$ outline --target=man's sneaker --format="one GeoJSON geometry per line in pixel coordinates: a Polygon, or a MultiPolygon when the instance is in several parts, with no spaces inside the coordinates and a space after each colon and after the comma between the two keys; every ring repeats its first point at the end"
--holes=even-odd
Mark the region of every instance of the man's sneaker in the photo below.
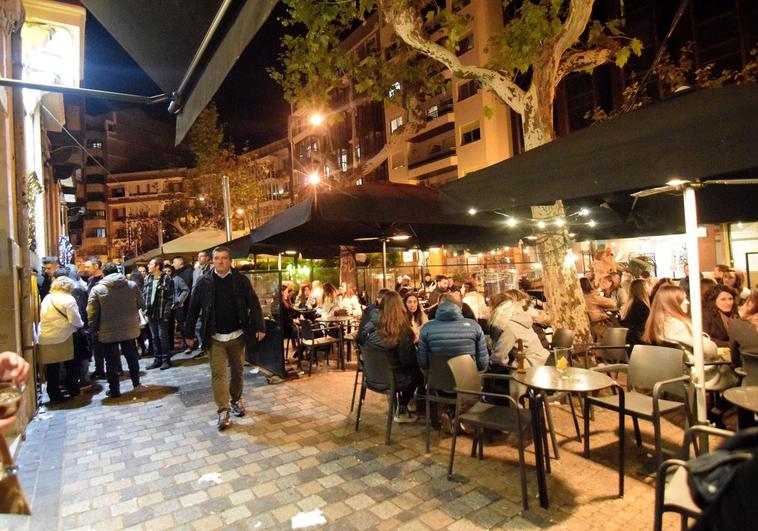
{"type": "Polygon", "coordinates": [[[111,398],[117,398],[121,396],[121,394],[119,390],[108,390],[107,392],[106,390],[106,395],[111,398]]]}
{"type": "Polygon", "coordinates": [[[408,423],[412,423],[416,421],[416,417],[409,412],[407,406],[399,406],[397,411],[394,416],[393,420],[397,423],[401,424],[408,423]]]}
{"type": "Polygon", "coordinates": [[[203,350],[201,350],[191,358],[195,359],[200,358],[206,355],[207,353],[207,351],[203,350]]]}
{"type": "Polygon", "coordinates": [[[160,366],[160,370],[166,370],[171,368],[171,363],[168,361],[164,361],[160,366]]]}
{"type": "Polygon", "coordinates": [[[218,413],[218,418],[217,427],[218,431],[223,431],[228,428],[232,424],[229,410],[225,410],[218,413]]]}
{"type": "Polygon", "coordinates": [[[231,403],[231,413],[237,417],[241,417],[245,416],[246,412],[244,405],[241,400],[239,401],[231,403]]]}
{"type": "Polygon", "coordinates": [[[148,370],[156,369],[160,368],[162,364],[161,363],[160,361],[155,361],[155,362],[148,366],[147,369],[148,370]]]}

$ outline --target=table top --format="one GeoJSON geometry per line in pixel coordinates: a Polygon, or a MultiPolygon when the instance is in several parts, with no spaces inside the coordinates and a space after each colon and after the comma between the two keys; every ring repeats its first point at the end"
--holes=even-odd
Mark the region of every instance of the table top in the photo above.
{"type": "Polygon", "coordinates": [[[324,322],[347,322],[357,320],[355,317],[346,315],[344,316],[323,317],[319,317],[314,320],[324,322]]]}
{"type": "Polygon", "coordinates": [[[728,389],[724,392],[724,397],[730,402],[742,408],[758,413],[758,386],[745,386],[743,387],[735,387],[728,389]]]}
{"type": "Polygon", "coordinates": [[[607,388],[613,385],[614,381],[606,374],[582,368],[570,367],[561,372],[553,366],[530,367],[526,373],[512,372],[512,378],[516,381],[532,388],[550,391],[581,392],[589,392],[607,388]]]}

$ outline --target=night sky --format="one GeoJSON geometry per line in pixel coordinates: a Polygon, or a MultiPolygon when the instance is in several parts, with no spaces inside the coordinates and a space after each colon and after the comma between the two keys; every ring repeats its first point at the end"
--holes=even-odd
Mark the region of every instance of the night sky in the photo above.
{"type": "MultiPolygon", "coordinates": [[[[218,91],[215,98],[229,138],[239,150],[247,142],[251,148],[262,146],[286,136],[289,105],[283,98],[280,87],[270,78],[265,69],[275,64],[283,29],[277,19],[285,12],[282,4],[278,4],[269,18],[230,72],[218,91]]],[[[83,87],[145,95],[161,94],[160,90],[110,35],[96,19],[88,14],[85,38],[85,62],[83,87]]],[[[168,114],[165,103],[142,107],[153,117],[173,124],[174,117],[168,114]]],[[[88,112],[96,114],[118,106],[110,102],[91,98],[87,100],[88,112]]]]}

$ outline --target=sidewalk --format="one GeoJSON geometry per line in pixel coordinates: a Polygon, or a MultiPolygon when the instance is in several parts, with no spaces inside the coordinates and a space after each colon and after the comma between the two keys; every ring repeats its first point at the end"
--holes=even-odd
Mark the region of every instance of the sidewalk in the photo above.
{"type": "MultiPolygon", "coordinates": [[[[392,446],[383,446],[386,399],[369,391],[359,432],[354,432],[354,416],[348,416],[354,371],[320,370],[311,377],[270,386],[246,367],[245,400],[249,414],[224,433],[217,432],[207,359],[181,361],[168,371],[150,371],[142,378],[147,388],[133,394],[128,381],[122,382],[122,398],[107,399],[103,390],[43,414],[30,424],[20,456],[21,480],[35,514],[30,518],[0,517],[0,528],[42,530],[105,529],[238,529],[291,528],[293,516],[320,508],[330,529],[530,529],[535,528],[586,529],[651,528],[654,496],[652,479],[639,473],[650,461],[645,452],[652,446],[652,427],[642,422],[644,449],[635,447],[630,420],[627,425],[627,469],[625,498],[617,499],[617,462],[616,415],[599,410],[592,425],[592,460],[581,458],[581,444],[571,437],[574,427],[567,409],[562,406],[553,412],[562,456],[548,479],[551,509],[539,509],[532,446],[527,447],[526,456],[530,511],[522,512],[516,450],[504,436],[485,446],[485,460],[470,458],[470,438],[461,437],[455,465],[464,482],[450,482],[445,478],[450,438],[432,433],[432,453],[424,453],[423,425],[393,425],[392,446]]],[[[668,449],[680,445],[682,430],[665,421],[664,444],[668,449]]],[[[679,521],[672,518],[665,521],[672,527],[679,521]]]]}

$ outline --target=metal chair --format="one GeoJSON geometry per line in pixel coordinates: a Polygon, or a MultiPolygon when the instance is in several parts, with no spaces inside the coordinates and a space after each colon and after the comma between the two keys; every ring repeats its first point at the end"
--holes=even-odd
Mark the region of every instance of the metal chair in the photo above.
{"type": "MultiPolygon", "coordinates": [[[[431,402],[439,404],[454,406],[456,402],[454,389],[455,383],[447,363],[450,357],[439,354],[430,354],[429,359],[429,367],[426,375],[425,396],[426,417],[425,432],[426,451],[430,452],[431,410],[431,402]]],[[[461,356],[471,357],[469,354],[465,354],[461,356]]]]}
{"type": "Polygon", "coordinates": [[[690,445],[695,451],[695,455],[702,455],[708,449],[703,446],[703,451],[698,453],[694,435],[700,434],[717,436],[723,438],[731,436],[733,432],[719,429],[708,426],[696,425],[686,430],[682,452],[682,459],[669,459],[660,464],[656,475],[654,521],[654,531],[661,531],[662,527],[663,512],[675,512],[680,515],[681,523],[681,529],[687,529],[688,519],[700,517],[702,511],[692,497],[688,482],[688,473],[685,465],[690,456],[690,445]],[[671,467],[678,467],[671,477],[667,485],[666,480],[671,467]]]}
{"type": "Polygon", "coordinates": [[[573,349],[573,343],[575,334],[573,330],[562,328],[557,328],[553,333],[551,339],[551,350],[562,349],[569,349],[569,354],[571,354],[571,349],[573,349]]]}
{"type": "Polygon", "coordinates": [[[758,386],[758,355],[745,352],[741,352],[740,359],[742,366],[742,370],[744,371],[745,375],[742,380],[742,386],[758,386]]]}
{"type": "MultiPolygon", "coordinates": [[[[323,337],[315,337],[311,323],[307,320],[300,321],[300,338],[301,344],[304,348],[304,353],[308,353],[308,375],[311,376],[312,372],[312,366],[314,362],[318,363],[317,356],[317,350],[328,350],[325,354],[325,359],[328,366],[328,352],[332,350],[332,346],[338,343],[339,339],[326,335],[323,337]]],[[[301,358],[298,365],[302,362],[302,356],[301,358]]]]}
{"type": "Polygon", "coordinates": [[[619,363],[628,364],[629,360],[628,349],[631,348],[626,339],[629,328],[619,327],[609,327],[605,331],[599,343],[590,346],[585,352],[584,356],[585,368],[589,368],[589,355],[596,351],[599,352],[599,358],[596,363],[610,364],[619,363]]]}
{"type": "MultiPolygon", "coordinates": [[[[482,392],[482,378],[509,380],[511,376],[482,373],[478,373],[474,359],[470,356],[459,356],[446,360],[455,383],[454,391],[457,393],[455,415],[448,469],[448,479],[452,480],[457,437],[461,421],[476,428],[472,449],[472,457],[476,456],[478,446],[479,459],[483,459],[483,429],[489,429],[515,434],[518,442],[519,465],[522,495],[522,504],[525,510],[529,508],[526,485],[526,468],[524,458],[524,435],[531,432],[531,415],[510,396],[503,394],[482,392]],[[507,400],[511,403],[510,407],[481,402],[482,397],[493,397],[507,400]],[[463,412],[464,403],[469,404],[474,401],[473,406],[463,412]]],[[[534,444],[542,444],[542,441],[535,441],[534,444]]]]}
{"type": "Polygon", "coordinates": [[[356,341],[356,369],[355,378],[351,402],[350,412],[352,413],[354,406],[356,394],[356,391],[359,385],[362,385],[364,376],[363,373],[363,364],[361,356],[361,347],[356,341]],[[360,376],[360,384],[359,381],[359,374],[360,376]]]}
{"type": "Polygon", "coordinates": [[[389,401],[385,439],[385,445],[389,445],[396,399],[396,394],[394,372],[389,362],[385,351],[365,345],[361,347],[361,357],[363,361],[363,378],[356,416],[355,430],[358,431],[363,403],[368,390],[387,396],[389,401]]]}
{"type": "MultiPolygon", "coordinates": [[[[654,427],[656,467],[661,465],[662,457],[660,419],[662,415],[683,409],[687,415],[687,424],[689,424],[689,389],[686,384],[690,381],[690,375],[684,375],[683,354],[681,350],[672,348],[646,345],[635,345],[629,364],[614,364],[593,368],[593,370],[606,373],[619,372],[627,373],[627,391],[625,395],[624,414],[632,417],[635,431],[635,439],[638,446],[642,444],[638,421],[640,419],[652,422],[654,427]],[[681,402],[660,398],[664,390],[668,394],[680,398],[681,402]],[[647,391],[652,390],[652,395],[644,394],[636,389],[647,391]]],[[[586,396],[584,403],[584,425],[585,439],[584,453],[587,458],[590,452],[589,409],[591,405],[615,411],[619,411],[619,395],[615,394],[608,396],[586,396]]]]}

